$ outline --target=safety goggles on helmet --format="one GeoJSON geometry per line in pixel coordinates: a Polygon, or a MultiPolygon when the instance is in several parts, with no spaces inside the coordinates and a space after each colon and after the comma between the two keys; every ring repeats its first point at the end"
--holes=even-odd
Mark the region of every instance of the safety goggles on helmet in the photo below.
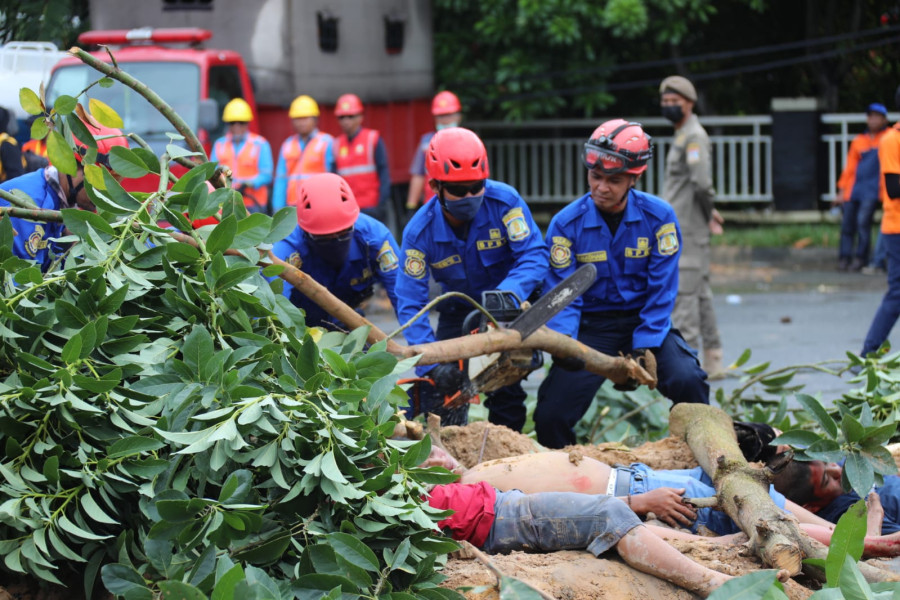
{"type": "Polygon", "coordinates": [[[585,143],[582,155],[583,162],[588,170],[596,168],[607,174],[619,173],[639,168],[645,165],[652,156],[652,150],[650,146],[651,137],[645,133],[648,148],[637,152],[622,148],[614,141],[619,134],[628,127],[633,126],[641,127],[639,123],[625,123],[614,130],[608,135],[602,135],[598,138],[594,138],[585,143]]]}
{"type": "Polygon", "coordinates": [[[354,232],[354,225],[344,230],[329,234],[321,234],[319,235],[306,233],[313,242],[346,242],[352,239],[354,232]]]}
{"type": "MultiPolygon", "coordinates": [[[[97,152],[94,162],[97,164],[102,165],[109,169],[112,169],[109,160],[109,154],[97,152]]],[[[83,158],[87,153],[88,149],[83,146],[79,146],[74,150],[83,158]]]]}
{"type": "Polygon", "coordinates": [[[466,184],[443,182],[440,184],[443,191],[457,197],[464,197],[470,194],[475,195],[479,194],[485,188],[485,180],[480,180],[473,183],[466,184]]]}

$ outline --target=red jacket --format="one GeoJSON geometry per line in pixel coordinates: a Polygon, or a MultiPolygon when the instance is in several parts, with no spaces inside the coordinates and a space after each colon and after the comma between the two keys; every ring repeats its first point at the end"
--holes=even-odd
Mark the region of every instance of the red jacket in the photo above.
{"type": "Polygon", "coordinates": [[[497,490],[484,481],[473,484],[455,483],[435,486],[428,501],[429,505],[439,510],[455,510],[454,514],[438,523],[440,529],[449,529],[453,540],[466,540],[480,548],[486,541],[495,518],[494,507],[497,490]]]}

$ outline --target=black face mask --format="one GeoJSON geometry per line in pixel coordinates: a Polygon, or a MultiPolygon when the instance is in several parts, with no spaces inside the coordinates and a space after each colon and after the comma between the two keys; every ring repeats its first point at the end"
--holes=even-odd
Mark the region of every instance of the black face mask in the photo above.
{"type": "Polygon", "coordinates": [[[335,238],[321,239],[314,238],[308,235],[307,237],[313,250],[322,260],[326,264],[332,268],[338,270],[346,263],[352,243],[353,236],[352,231],[347,235],[335,238]]]}
{"type": "Polygon", "coordinates": [[[84,185],[84,178],[77,186],[73,184],[72,176],[67,174],[68,190],[66,197],[67,208],[78,208],[77,197],[84,185]]]}
{"type": "Polygon", "coordinates": [[[673,123],[678,123],[682,121],[684,117],[683,111],[681,105],[667,105],[661,107],[662,116],[673,123]]]}

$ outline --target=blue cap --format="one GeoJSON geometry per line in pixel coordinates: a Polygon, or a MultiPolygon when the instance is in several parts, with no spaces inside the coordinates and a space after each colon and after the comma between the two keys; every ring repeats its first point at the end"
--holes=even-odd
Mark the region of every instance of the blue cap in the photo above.
{"type": "Polygon", "coordinates": [[[873,103],[868,106],[866,113],[868,114],[871,113],[878,113],[886,117],[888,116],[888,112],[886,108],[883,104],[879,103],[873,103]]]}

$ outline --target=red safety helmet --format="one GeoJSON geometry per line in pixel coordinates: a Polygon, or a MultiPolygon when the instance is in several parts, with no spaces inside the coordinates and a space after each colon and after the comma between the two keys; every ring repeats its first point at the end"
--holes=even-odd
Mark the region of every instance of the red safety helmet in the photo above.
{"type": "Polygon", "coordinates": [[[460,127],[455,127],[439,131],[433,136],[425,156],[426,170],[429,178],[443,182],[484,180],[489,177],[489,168],[486,150],[482,141],[473,131],[460,127]]]}
{"type": "Polygon", "coordinates": [[[433,116],[438,116],[452,114],[462,112],[461,104],[457,96],[453,93],[449,91],[442,91],[435,95],[432,102],[431,111],[433,116]]]}
{"type": "Polygon", "coordinates": [[[364,112],[364,105],[358,96],[354,94],[344,94],[338,98],[334,113],[336,117],[347,116],[353,116],[361,114],[364,112]]]}
{"type": "Polygon", "coordinates": [[[626,121],[622,119],[614,119],[601,124],[592,134],[589,140],[584,146],[582,157],[584,165],[589,169],[598,168],[608,174],[625,172],[630,174],[639,175],[646,171],[648,162],[652,156],[651,137],[644,132],[640,123],[626,121]]]}
{"type": "MultiPolygon", "coordinates": [[[[126,137],[120,129],[108,127],[101,125],[95,125],[89,122],[82,121],[96,141],[97,149],[97,155],[95,162],[103,165],[109,167],[109,154],[111,149],[116,146],[128,148],[129,145],[126,137]]],[[[80,162],[88,149],[88,145],[80,140],[73,133],[73,138],[76,148],[76,159],[80,162]]]]}
{"type": "Polygon", "coordinates": [[[354,225],[359,215],[360,210],[354,195],[348,183],[341,176],[331,173],[314,174],[303,180],[298,188],[297,208],[298,224],[306,232],[313,235],[327,235],[345,230],[354,225]]]}

